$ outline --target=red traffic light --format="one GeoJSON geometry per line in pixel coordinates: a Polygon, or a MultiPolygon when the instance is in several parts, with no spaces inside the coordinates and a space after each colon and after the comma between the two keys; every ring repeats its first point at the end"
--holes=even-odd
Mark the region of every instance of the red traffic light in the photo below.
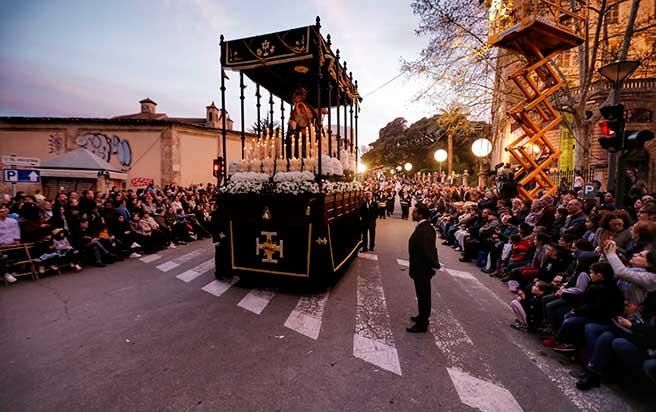
{"type": "Polygon", "coordinates": [[[602,120],[600,121],[599,121],[598,125],[600,129],[600,135],[604,137],[609,136],[615,132],[610,131],[609,122],[606,120],[602,120]]]}
{"type": "Polygon", "coordinates": [[[212,168],[214,177],[219,177],[221,174],[221,159],[214,159],[212,168]]]}

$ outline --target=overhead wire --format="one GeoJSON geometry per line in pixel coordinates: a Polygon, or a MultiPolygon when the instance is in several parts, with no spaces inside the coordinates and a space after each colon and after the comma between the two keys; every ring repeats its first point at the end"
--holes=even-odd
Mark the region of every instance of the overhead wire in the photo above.
{"type": "Polygon", "coordinates": [[[387,81],[370,92],[362,96],[363,99],[375,93],[385,87],[391,83],[395,80],[407,73],[402,71],[391,79],[387,81]]]}

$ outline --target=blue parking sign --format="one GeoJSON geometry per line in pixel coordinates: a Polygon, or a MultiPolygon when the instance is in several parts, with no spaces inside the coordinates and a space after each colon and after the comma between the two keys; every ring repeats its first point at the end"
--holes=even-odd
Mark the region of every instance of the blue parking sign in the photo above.
{"type": "Polygon", "coordinates": [[[7,183],[41,183],[41,178],[40,171],[35,169],[3,169],[3,181],[7,183]]]}

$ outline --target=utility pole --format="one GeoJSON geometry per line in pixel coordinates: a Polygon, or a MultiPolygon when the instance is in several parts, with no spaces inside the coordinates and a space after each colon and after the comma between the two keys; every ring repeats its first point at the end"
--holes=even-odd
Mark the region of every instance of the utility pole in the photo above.
{"type": "Polygon", "coordinates": [[[453,169],[453,133],[449,130],[447,144],[448,146],[447,151],[448,149],[447,163],[448,161],[448,173],[449,177],[452,173],[453,169]]]}

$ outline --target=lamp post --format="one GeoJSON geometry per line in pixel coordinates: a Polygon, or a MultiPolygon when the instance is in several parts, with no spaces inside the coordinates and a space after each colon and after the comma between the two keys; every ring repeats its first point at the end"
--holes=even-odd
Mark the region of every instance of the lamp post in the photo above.
{"type": "MultiPolygon", "coordinates": [[[[608,180],[608,191],[614,191],[616,206],[623,207],[625,187],[624,187],[625,179],[621,175],[625,169],[625,160],[623,155],[624,143],[624,129],[623,126],[619,137],[622,142],[622,149],[614,153],[609,153],[608,180]]],[[[624,80],[628,78],[640,65],[640,61],[621,60],[603,66],[598,69],[599,74],[608,80],[613,84],[613,94],[612,105],[618,105],[620,102],[620,91],[624,80]]]]}
{"type": "Polygon", "coordinates": [[[492,149],[491,141],[485,138],[482,138],[477,140],[473,143],[471,148],[473,153],[479,160],[479,167],[478,186],[480,187],[484,186],[483,165],[483,158],[489,155],[492,149]]]}
{"type": "Polygon", "coordinates": [[[438,162],[440,175],[441,175],[442,169],[442,162],[447,159],[448,155],[448,153],[443,149],[439,149],[434,152],[434,157],[437,162],[438,162]]]}

